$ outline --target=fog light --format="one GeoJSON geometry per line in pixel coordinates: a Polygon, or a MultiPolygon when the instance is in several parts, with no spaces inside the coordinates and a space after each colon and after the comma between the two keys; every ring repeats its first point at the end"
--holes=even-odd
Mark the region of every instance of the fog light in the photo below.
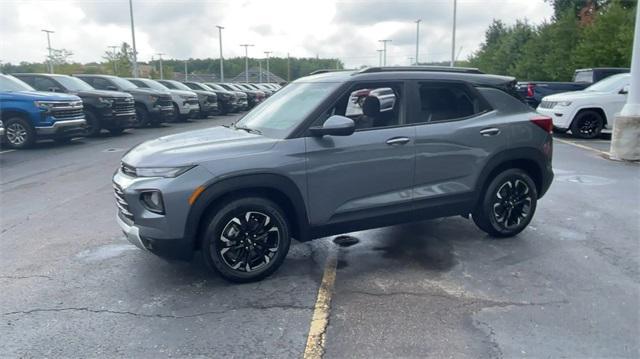
{"type": "Polygon", "coordinates": [[[160,214],[164,214],[164,206],[161,192],[156,190],[152,191],[146,191],[141,193],[141,201],[145,208],[150,211],[154,213],[160,214]]]}

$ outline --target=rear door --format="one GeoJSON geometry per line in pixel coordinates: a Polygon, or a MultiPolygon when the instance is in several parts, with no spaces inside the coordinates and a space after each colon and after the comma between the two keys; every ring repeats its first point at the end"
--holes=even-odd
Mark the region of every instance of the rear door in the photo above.
{"type": "Polygon", "coordinates": [[[352,118],[356,124],[356,132],[349,136],[306,137],[309,212],[312,225],[336,224],[367,219],[374,217],[411,211],[411,192],[414,164],[414,151],[413,146],[415,131],[413,127],[405,124],[406,113],[405,84],[401,82],[356,83],[321,115],[313,125],[321,125],[330,115],[343,115],[352,118]],[[368,92],[376,89],[389,89],[394,93],[395,99],[391,105],[388,97],[381,102],[382,108],[369,116],[364,114],[361,105],[363,100],[354,94],[368,92]]]}
{"type": "Polygon", "coordinates": [[[450,205],[451,210],[455,212],[467,205],[473,197],[477,178],[491,155],[508,146],[508,134],[504,125],[497,114],[475,88],[464,82],[456,81],[414,81],[412,85],[415,103],[419,104],[409,114],[409,121],[415,125],[416,133],[415,145],[416,155],[416,165],[413,192],[414,203],[417,210],[425,210],[437,206],[450,205]]]}

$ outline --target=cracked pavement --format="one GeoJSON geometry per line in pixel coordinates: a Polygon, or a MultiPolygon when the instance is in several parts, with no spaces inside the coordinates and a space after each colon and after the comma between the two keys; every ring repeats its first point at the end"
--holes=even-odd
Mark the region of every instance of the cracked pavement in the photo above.
{"type": "Polygon", "coordinates": [[[389,358],[394,357],[469,358],[635,358],[640,356],[640,180],[639,165],[607,161],[590,151],[555,142],[554,164],[557,178],[546,197],[541,201],[531,226],[517,238],[502,240],[489,239],[468,220],[458,216],[350,234],[360,240],[350,247],[338,247],[328,238],[306,243],[294,243],[282,268],[264,282],[241,285],[230,284],[208,271],[200,259],[191,263],[168,262],[136,249],[124,240],[116,224],[110,179],[124,151],[136,143],[165,134],[231,122],[236,117],[226,116],[157,129],[139,130],[114,138],[85,139],[66,146],[43,143],[33,150],[0,154],[0,289],[0,357],[126,357],[147,358],[170,357],[253,357],[298,358],[302,356],[328,252],[337,251],[337,269],[324,351],[326,358],[389,358]]]}

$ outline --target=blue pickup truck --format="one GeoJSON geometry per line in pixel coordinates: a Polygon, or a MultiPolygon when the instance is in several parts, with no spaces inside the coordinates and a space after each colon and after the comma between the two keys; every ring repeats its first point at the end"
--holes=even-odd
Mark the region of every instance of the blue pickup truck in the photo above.
{"type": "Polygon", "coordinates": [[[86,132],[86,121],[84,116],[82,100],[78,96],[59,93],[43,92],[38,92],[25,83],[12,76],[0,74],[0,119],[4,126],[4,133],[1,137],[1,141],[9,147],[18,149],[27,148],[33,145],[37,139],[52,139],[58,142],[68,142],[72,137],[84,136],[86,132]]]}

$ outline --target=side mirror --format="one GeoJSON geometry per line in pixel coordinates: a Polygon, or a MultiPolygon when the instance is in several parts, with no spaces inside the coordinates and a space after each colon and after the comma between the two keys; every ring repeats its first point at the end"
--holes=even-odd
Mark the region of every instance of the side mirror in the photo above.
{"type": "Polygon", "coordinates": [[[629,89],[629,85],[627,85],[623,87],[619,92],[619,94],[626,94],[624,95],[628,94],[629,89]]]}
{"type": "Polygon", "coordinates": [[[318,136],[320,137],[325,135],[334,136],[348,136],[354,133],[355,129],[355,124],[353,120],[347,117],[337,115],[333,115],[327,119],[321,127],[310,127],[310,133],[314,136],[318,136]]]}
{"type": "Polygon", "coordinates": [[[113,86],[114,85],[110,85],[106,87],[107,90],[112,91],[118,91],[117,87],[113,86]]]}

